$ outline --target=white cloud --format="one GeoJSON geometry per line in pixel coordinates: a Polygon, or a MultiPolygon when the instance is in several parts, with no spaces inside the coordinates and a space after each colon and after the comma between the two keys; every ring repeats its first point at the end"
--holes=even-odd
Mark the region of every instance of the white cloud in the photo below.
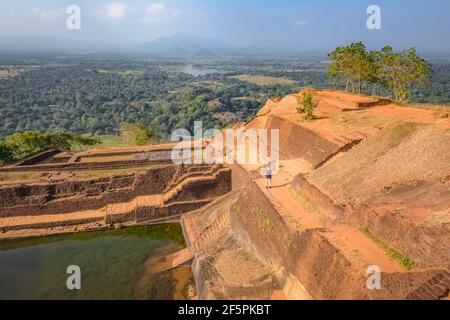
{"type": "Polygon", "coordinates": [[[125,5],[123,3],[119,2],[114,2],[116,3],[113,3],[108,6],[106,11],[104,15],[108,18],[111,19],[120,19],[126,16],[127,9],[125,5]]]}
{"type": "MultiPolygon", "coordinates": [[[[169,21],[171,17],[167,15],[166,14],[166,8],[165,4],[161,3],[152,3],[151,5],[147,7],[146,14],[142,19],[142,22],[147,23],[158,23],[165,22],[169,21]]],[[[173,15],[171,16],[174,18],[177,16],[173,15]]]]}
{"type": "Polygon", "coordinates": [[[157,16],[161,15],[165,13],[166,9],[165,5],[162,3],[152,3],[147,9],[147,14],[151,16],[157,16]]]}
{"type": "Polygon", "coordinates": [[[294,22],[295,26],[297,26],[299,28],[303,29],[309,26],[309,20],[298,20],[294,22]]]}
{"type": "Polygon", "coordinates": [[[35,17],[43,19],[52,18],[56,17],[61,16],[64,14],[64,9],[46,10],[39,7],[36,7],[31,10],[31,14],[35,17]]]}

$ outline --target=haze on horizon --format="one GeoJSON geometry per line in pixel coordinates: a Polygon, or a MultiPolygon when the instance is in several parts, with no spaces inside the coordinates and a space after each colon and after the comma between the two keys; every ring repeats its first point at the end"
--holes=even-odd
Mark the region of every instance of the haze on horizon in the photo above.
{"type": "Polygon", "coordinates": [[[203,37],[219,39],[235,47],[255,47],[276,48],[281,51],[324,51],[355,41],[363,41],[371,48],[379,48],[388,44],[400,49],[415,47],[420,51],[430,53],[450,53],[450,43],[447,38],[450,33],[450,1],[430,0],[424,2],[401,0],[347,0],[343,1],[327,0],[308,1],[304,0],[268,0],[263,2],[259,0],[139,0],[132,1],[118,0],[76,0],[72,1],[48,0],[26,0],[13,2],[2,0],[0,4],[0,49],[37,48],[50,50],[63,47],[69,42],[74,47],[98,49],[102,48],[129,49],[136,48],[146,42],[180,33],[203,37]],[[75,4],[81,8],[82,30],[67,30],[66,25],[66,7],[75,4]],[[366,27],[367,7],[375,4],[381,8],[382,30],[370,30],[366,27]]]}

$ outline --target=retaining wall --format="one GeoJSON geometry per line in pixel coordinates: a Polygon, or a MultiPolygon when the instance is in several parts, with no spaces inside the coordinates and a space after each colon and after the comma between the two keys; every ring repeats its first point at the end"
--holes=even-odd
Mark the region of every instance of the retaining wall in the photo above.
{"type": "Polygon", "coordinates": [[[152,195],[161,194],[171,181],[177,169],[176,165],[171,165],[149,169],[144,173],[82,181],[69,181],[45,184],[10,186],[0,188],[0,217],[27,215],[33,215],[76,212],[74,211],[98,209],[112,203],[121,203],[129,201],[137,196],[144,195],[152,195]]]}

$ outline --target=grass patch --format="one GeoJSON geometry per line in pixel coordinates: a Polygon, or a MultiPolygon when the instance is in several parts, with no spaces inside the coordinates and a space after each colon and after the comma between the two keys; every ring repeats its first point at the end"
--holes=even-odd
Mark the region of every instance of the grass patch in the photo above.
{"type": "Polygon", "coordinates": [[[110,135],[105,135],[103,136],[99,136],[101,143],[97,146],[95,147],[102,148],[123,147],[125,147],[129,146],[120,136],[110,135]]]}
{"type": "Polygon", "coordinates": [[[395,260],[403,267],[407,270],[411,270],[415,265],[416,267],[416,263],[406,256],[402,254],[398,251],[394,249],[371,233],[369,229],[366,227],[361,230],[367,237],[373,241],[380,247],[384,250],[385,250],[388,255],[395,260]]]}
{"type": "Polygon", "coordinates": [[[14,77],[20,74],[24,70],[0,70],[0,79],[5,78],[14,77]]]}
{"type": "Polygon", "coordinates": [[[136,158],[132,155],[116,155],[114,156],[104,156],[86,157],[82,157],[80,162],[83,163],[90,163],[105,162],[124,161],[129,161],[136,160],[136,158]]]}
{"type": "MultiPolygon", "coordinates": [[[[119,169],[90,170],[86,170],[72,171],[73,175],[69,178],[63,180],[68,181],[73,180],[96,179],[101,178],[118,176],[125,175],[129,175],[135,173],[144,172],[151,168],[156,168],[159,166],[151,165],[146,166],[142,166],[119,169]]],[[[10,172],[6,173],[0,173],[0,183],[15,182],[22,183],[29,182],[33,182],[46,181],[45,175],[49,173],[56,173],[54,172],[10,172]]]]}
{"type": "Polygon", "coordinates": [[[35,180],[40,178],[42,177],[42,173],[32,172],[6,172],[4,173],[0,173],[0,182],[17,181],[35,180]]]}
{"type": "Polygon", "coordinates": [[[436,111],[450,112],[450,105],[435,104],[425,103],[419,104],[421,103],[417,104],[406,105],[406,107],[409,107],[423,109],[429,110],[436,111]]]}
{"type": "Polygon", "coordinates": [[[84,170],[74,171],[74,178],[85,179],[93,179],[97,178],[110,177],[124,175],[129,175],[135,173],[144,172],[151,168],[155,168],[158,166],[150,165],[148,166],[144,166],[127,168],[119,169],[94,170],[84,170]]]}
{"type": "Polygon", "coordinates": [[[244,75],[236,75],[238,76],[234,76],[230,77],[230,78],[262,86],[269,85],[294,85],[298,83],[295,81],[283,78],[270,77],[266,76],[244,75]]]}
{"type": "Polygon", "coordinates": [[[261,226],[264,231],[267,232],[271,232],[273,229],[273,222],[271,218],[264,218],[262,222],[262,226],[261,226]]]}

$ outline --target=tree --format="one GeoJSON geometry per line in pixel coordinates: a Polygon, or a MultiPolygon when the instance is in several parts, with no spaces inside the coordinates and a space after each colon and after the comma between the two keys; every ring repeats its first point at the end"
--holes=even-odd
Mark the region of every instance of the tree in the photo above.
{"type": "Polygon", "coordinates": [[[13,149],[15,158],[19,158],[28,155],[38,153],[45,150],[53,148],[60,148],[68,150],[78,150],[85,146],[94,146],[100,142],[98,138],[90,137],[86,137],[71,133],[62,133],[58,132],[54,133],[45,133],[37,131],[24,131],[26,132],[14,134],[6,138],[6,144],[13,149]]]}
{"type": "Polygon", "coordinates": [[[95,137],[84,136],[71,133],[61,133],[59,132],[57,133],[48,134],[48,143],[47,148],[61,148],[74,151],[82,149],[83,147],[94,146],[100,143],[100,139],[95,137]]]}
{"type": "Polygon", "coordinates": [[[357,42],[345,47],[339,47],[334,51],[328,55],[332,61],[328,68],[328,77],[342,79],[346,82],[346,91],[351,87],[352,92],[362,93],[365,82],[374,82],[377,73],[375,69],[377,65],[374,62],[374,54],[367,52],[365,45],[361,42],[357,42]]]}
{"type": "Polygon", "coordinates": [[[120,127],[120,132],[122,139],[131,145],[136,145],[140,146],[143,145],[148,144],[152,137],[151,132],[146,128],[141,125],[133,123],[122,123],[120,127]]]}
{"type": "Polygon", "coordinates": [[[431,69],[430,65],[422,58],[417,54],[415,48],[405,50],[400,53],[395,53],[391,46],[386,46],[381,51],[376,54],[376,62],[380,70],[380,83],[385,87],[392,90],[394,95],[395,100],[402,103],[410,96],[410,88],[415,85],[420,86],[426,85],[430,81],[431,69]]]}
{"type": "Polygon", "coordinates": [[[315,97],[315,95],[313,91],[309,90],[304,90],[300,92],[298,99],[298,103],[299,107],[297,108],[297,112],[303,115],[304,120],[311,120],[315,118],[314,114],[314,110],[317,106],[319,102],[315,97]]]}
{"type": "Polygon", "coordinates": [[[6,138],[6,142],[9,146],[13,147],[15,155],[19,157],[30,154],[39,152],[43,150],[48,149],[51,144],[48,134],[42,133],[38,131],[27,131],[20,133],[16,133],[6,138]]]}
{"type": "Polygon", "coordinates": [[[0,165],[4,165],[13,161],[14,159],[14,152],[11,146],[4,142],[5,141],[0,141],[0,165]]]}

